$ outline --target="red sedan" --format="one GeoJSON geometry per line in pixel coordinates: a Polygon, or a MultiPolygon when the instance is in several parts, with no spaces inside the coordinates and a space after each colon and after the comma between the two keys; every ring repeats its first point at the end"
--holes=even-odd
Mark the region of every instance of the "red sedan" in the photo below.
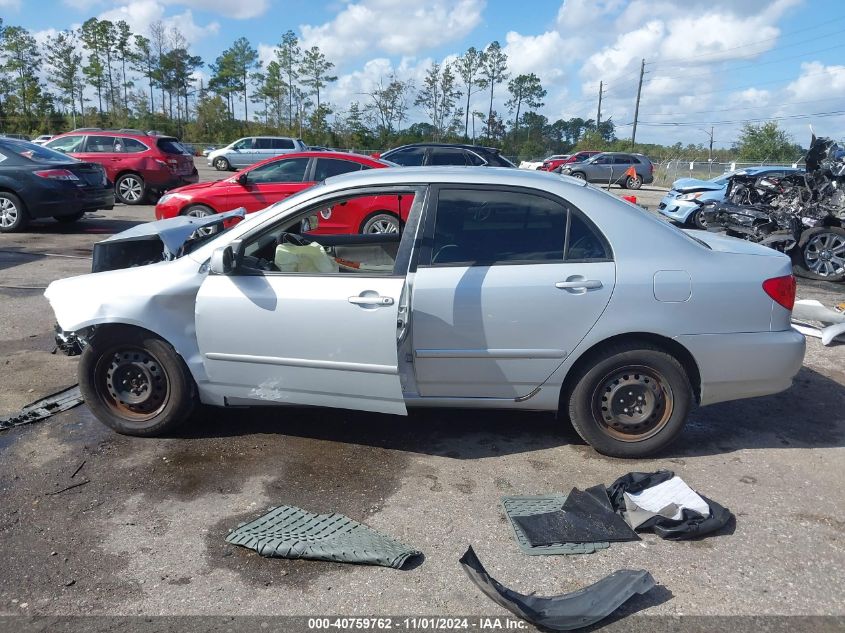
{"type": "Polygon", "coordinates": [[[580,151],[562,158],[546,161],[543,164],[539,169],[545,171],[554,171],[564,165],[569,164],[582,162],[595,155],[596,155],[602,152],[586,150],[588,151],[580,151]]]}
{"type": "MultiPolygon", "coordinates": [[[[170,191],[159,200],[155,212],[156,218],[161,219],[184,215],[202,217],[242,207],[249,213],[261,210],[329,177],[364,169],[391,167],[390,163],[362,155],[340,152],[315,151],[291,153],[258,163],[225,180],[193,184],[170,191]]],[[[318,227],[311,232],[327,234],[398,232],[408,213],[410,202],[396,196],[373,196],[354,200],[321,213],[318,227]]]]}

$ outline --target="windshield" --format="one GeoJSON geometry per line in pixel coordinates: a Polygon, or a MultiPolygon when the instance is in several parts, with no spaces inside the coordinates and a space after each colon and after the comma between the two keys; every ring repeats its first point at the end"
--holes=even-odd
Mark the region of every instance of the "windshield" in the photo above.
{"type": "Polygon", "coordinates": [[[23,157],[37,163],[63,163],[78,162],[76,159],[65,154],[30,142],[11,139],[5,139],[4,146],[23,157]]]}

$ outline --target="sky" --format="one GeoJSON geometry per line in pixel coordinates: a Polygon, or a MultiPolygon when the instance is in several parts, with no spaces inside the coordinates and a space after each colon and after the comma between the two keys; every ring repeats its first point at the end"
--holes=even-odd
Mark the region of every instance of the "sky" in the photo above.
{"type": "MultiPolygon", "coordinates": [[[[595,118],[600,80],[603,84],[602,119],[613,118],[619,138],[630,137],[641,61],[645,60],[637,142],[708,144],[712,125],[715,148],[731,146],[743,121],[775,119],[803,146],[809,144],[809,123],[818,135],[845,138],[845,3],[840,0],[363,0],[5,0],[0,0],[0,13],[6,24],[27,27],[42,41],[49,33],[77,26],[90,16],[127,21],[136,32],[144,32],[155,19],[179,27],[190,43],[190,48],[208,63],[240,36],[249,38],[265,63],[273,58],[273,47],[288,28],[295,31],[306,48],[317,44],[334,64],[338,80],[321,96],[341,112],[351,100],[367,101],[364,93],[392,72],[419,85],[431,61],[449,61],[472,45],[479,49],[498,39],[508,56],[511,74],[536,73],[549,93],[540,112],[552,120],[574,117],[595,118]]],[[[505,86],[498,86],[494,108],[502,113],[507,96],[505,86]]],[[[484,95],[473,96],[473,109],[487,110],[484,95]]],[[[422,112],[414,111],[411,120],[425,120],[422,112]]]]}

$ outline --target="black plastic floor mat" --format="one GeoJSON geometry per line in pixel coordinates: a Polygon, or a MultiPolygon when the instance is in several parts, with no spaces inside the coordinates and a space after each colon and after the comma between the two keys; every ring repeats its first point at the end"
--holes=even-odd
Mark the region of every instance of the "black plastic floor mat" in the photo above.
{"type": "Polygon", "coordinates": [[[552,512],[560,510],[566,499],[566,495],[559,495],[533,496],[507,496],[502,498],[502,503],[518,545],[523,553],[529,555],[564,555],[587,554],[609,547],[609,542],[574,543],[557,543],[546,546],[532,546],[516,520],[516,518],[552,512]]]}

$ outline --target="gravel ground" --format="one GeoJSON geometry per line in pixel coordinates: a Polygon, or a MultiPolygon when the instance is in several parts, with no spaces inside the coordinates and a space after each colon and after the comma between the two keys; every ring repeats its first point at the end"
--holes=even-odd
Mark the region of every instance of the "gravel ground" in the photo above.
{"type": "MultiPolygon", "coordinates": [[[[571,429],[545,414],[437,410],[414,412],[406,418],[320,409],[201,410],[176,438],[136,439],[116,435],[97,422],[84,405],[43,422],[0,433],[0,561],[0,615],[373,615],[507,615],[471,585],[456,562],[470,543],[492,575],[517,591],[549,595],[577,589],[621,568],[644,568],[654,575],[659,588],[630,601],[621,611],[636,618],[612,622],[609,628],[622,631],[653,616],[845,616],[845,486],[845,368],[843,346],[824,347],[811,338],[804,366],[791,390],[769,397],[711,406],[694,411],[682,439],[657,459],[634,461],[604,458],[585,445],[571,429]],[[586,556],[525,557],[516,547],[499,502],[502,495],[547,493],[609,482],[628,471],[668,468],[736,514],[736,522],[718,535],[700,541],[673,543],[649,536],[586,556]],[[228,530],[283,502],[318,512],[342,512],[424,551],[425,561],[406,571],[315,562],[264,559],[250,551],[223,543],[228,530]],[[59,494],[49,494],[81,481],[88,483],[59,494]]],[[[54,279],[87,272],[92,243],[153,216],[152,207],[116,207],[70,226],[47,222],[32,226],[27,234],[0,237],[0,415],[75,382],[75,359],[51,354],[53,315],[40,289],[54,279]]],[[[816,298],[827,304],[845,299],[842,285],[800,281],[799,298],[816,298]]],[[[653,211],[664,190],[650,187],[635,193],[653,211]]],[[[801,628],[834,629],[814,620],[801,628]]],[[[220,176],[201,167],[204,180],[220,176]]]]}

